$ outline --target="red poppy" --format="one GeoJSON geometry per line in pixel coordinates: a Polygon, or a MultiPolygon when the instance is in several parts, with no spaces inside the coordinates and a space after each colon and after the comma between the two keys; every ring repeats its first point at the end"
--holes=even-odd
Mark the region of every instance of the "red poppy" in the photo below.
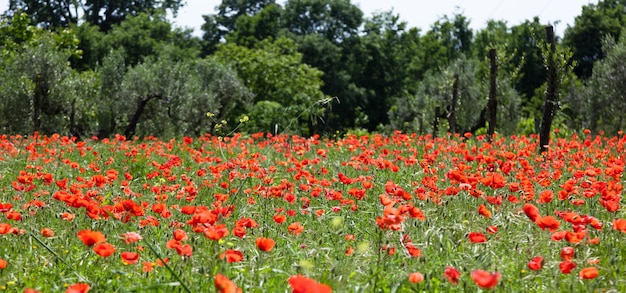
{"type": "Polygon", "coordinates": [[[551,232],[557,231],[560,226],[560,222],[555,218],[552,216],[546,216],[544,217],[538,217],[535,222],[542,230],[548,229],[551,232]]]}
{"type": "Polygon", "coordinates": [[[479,232],[470,232],[468,236],[469,240],[474,243],[483,243],[487,241],[486,236],[483,234],[479,232]]]}
{"type": "Polygon", "coordinates": [[[229,263],[232,263],[239,262],[243,260],[243,254],[241,251],[235,250],[228,250],[220,255],[221,260],[222,259],[227,259],[225,260],[229,263]]]}
{"type": "Polygon", "coordinates": [[[458,284],[461,274],[456,268],[449,266],[445,269],[444,273],[444,277],[450,282],[455,285],[458,284]]]}
{"type": "Polygon", "coordinates": [[[47,237],[47,238],[55,236],[54,235],[54,231],[52,229],[48,228],[44,228],[41,230],[41,234],[43,237],[47,237]]]}
{"type": "Polygon", "coordinates": [[[332,288],[327,285],[319,283],[316,281],[300,275],[292,275],[288,280],[288,282],[292,288],[292,293],[328,293],[332,292],[332,288]]]}
{"type": "Polygon", "coordinates": [[[184,230],[178,229],[174,231],[174,233],[173,238],[177,241],[184,241],[188,240],[188,236],[187,234],[184,230]]]}
{"type": "Polygon", "coordinates": [[[501,276],[501,274],[497,272],[493,273],[488,272],[483,270],[476,270],[472,271],[471,276],[472,280],[480,287],[484,289],[488,289],[493,288],[497,285],[501,276]]]}
{"type": "Polygon", "coordinates": [[[275,215],[274,214],[273,219],[276,223],[281,224],[285,222],[286,220],[286,216],[281,214],[279,215],[275,215]]]}
{"type": "Polygon", "coordinates": [[[260,237],[256,239],[256,245],[260,251],[268,252],[271,251],[274,247],[275,246],[275,242],[273,239],[269,238],[266,238],[260,237]]]}
{"type": "Polygon", "coordinates": [[[613,222],[613,229],[616,230],[620,231],[624,233],[626,233],[626,219],[615,219],[613,222]]]}
{"type": "Polygon", "coordinates": [[[125,243],[128,244],[137,242],[143,239],[143,237],[139,234],[136,232],[127,232],[121,235],[121,236],[125,243]]]}
{"type": "Polygon", "coordinates": [[[531,221],[535,222],[539,217],[540,216],[538,208],[531,204],[527,203],[523,205],[523,210],[526,215],[531,221]]]}
{"type": "Polygon", "coordinates": [[[574,257],[575,253],[575,249],[572,247],[563,247],[560,252],[560,256],[563,261],[571,261],[574,257]]]}
{"type": "Polygon", "coordinates": [[[408,277],[409,281],[409,282],[414,283],[419,283],[423,281],[424,279],[424,277],[422,273],[418,272],[413,272],[415,273],[410,273],[408,277]]]}
{"type": "Polygon", "coordinates": [[[580,279],[593,279],[597,277],[598,277],[599,273],[596,267],[588,267],[583,269],[582,269],[579,274],[580,279]]]}
{"type": "Polygon", "coordinates": [[[25,288],[23,292],[24,293],[40,293],[40,291],[30,288],[25,288]]]}
{"type": "Polygon", "coordinates": [[[75,283],[67,288],[66,293],[87,293],[90,289],[90,285],[86,283],[75,283]]]}
{"type": "Polygon", "coordinates": [[[9,233],[11,229],[11,225],[6,223],[0,223],[0,235],[1,235],[9,233]]]}
{"type": "Polygon", "coordinates": [[[238,293],[243,291],[239,288],[238,288],[236,284],[227,277],[221,274],[217,274],[214,279],[214,282],[215,286],[219,293],[238,293]]]}
{"type": "Polygon", "coordinates": [[[213,240],[218,240],[228,235],[229,233],[228,228],[223,224],[217,224],[219,225],[212,226],[208,228],[204,231],[205,236],[210,239],[213,240]]]}
{"type": "Polygon", "coordinates": [[[105,242],[106,243],[101,243],[94,246],[93,249],[94,252],[103,257],[107,257],[111,255],[115,252],[115,248],[114,246],[110,244],[105,242]]]}
{"type": "Polygon", "coordinates": [[[564,274],[570,274],[572,270],[576,268],[576,264],[574,262],[570,261],[562,261],[561,263],[560,261],[559,267],[560,271],[564,274]]]}
{"type": "Polygon", "coordinates": [[[122,252],[121,257],[124,263],[129,264],[134,264],[138,262],[139,258],[139,254],[134,252],[130,252],[126,251],[127,252],[122,252]]]}
{"type": "Polygon", "coordinates": [[[88,230],[82,230],[77,233],[78,238],[86,245],[88,246],[92,246],[98,243],[101,243],[106,241],[106,237],[101,232],[88,230]]]}
{"type": "Polygon", "coordinates": [[[8,264],[6,260],[0,258],[0,269],[2,269],[6,268],[7,264],[8,264]]]}
{"type": "Polygon", "coordinates": [[[478,208],[478,210],[479,214],[487,218],[490,218],[492,215],[491,211],[484,205],[482,203],[478,208]]]}
{"type": "Polygon", "coordinates": [[[543,258],[542,256],[536,256],[528,262],[528,267],[530,270],[534,270],[536,271],[541,269],[543,264],[544,259],[543,258]]]}
{"type": "Polygon", "coordinates": [[[302,233],[304,229],[304,227],[298,222],[294,222],[289,225],[288,228],[289,233],[296,235],[298,235],[302,233]]]}

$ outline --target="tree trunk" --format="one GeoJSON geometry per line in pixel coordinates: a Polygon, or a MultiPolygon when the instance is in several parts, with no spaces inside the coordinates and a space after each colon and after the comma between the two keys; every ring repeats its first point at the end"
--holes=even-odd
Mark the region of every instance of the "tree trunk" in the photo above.
{"type": "Polygon", "coordinates": [[[456,129],[456,113],[455,113],[457,101],[458,101],[458,86],[459,78],[458,74],[455,74],[454,77],[453,89],[452,100],[449,110],[448,114],[449,130],[450,133],[454,134],[456,129]]]}
{"type": "Polygon", "coordinates": [[[551,126],[555,112],[557,108],[558,97],[557,82],[557,76],[555,60],[555,56],[556,48],[554,36],[554,31],[552,26],[548,26],[544,29],[546,30],[547,40],[550,46],[547,63],[548,67],[547,83],[547,87],[545,95],[545,100],[543,112],[543,116],[540,129],[540,139],[539,152],[542,153],[546,152],[549,146],[551,126]]]}
{"type": "Polygon", "coordinates": [[[127,139],[129,139],[133,136],[134,136],[139,119],[149,101],[155,98],[160,98],[160,95],[154,94],[150,94],[140,99],[138,106],[130,121],[125,130],[125,135],[127,139]]]}
{"type": "Polygon", "coordinates": [[[433,133],[432,135],[434,139],[437,135],[438,131],[438,121],[440,114],[440,107],[436,106],[438,107],[435,107],[435,115],[433,123],[433,133]]]}
{"type": "Polygon", "coordinates": [[[487,138],[490,143],[495,132],[495,128],[497,121],[497,88],[496,84],[497,72],[496,53],[496,49],[493,48],[489,50],[490,68],[490,87],[488,105],[488,123],[487,138]]]}

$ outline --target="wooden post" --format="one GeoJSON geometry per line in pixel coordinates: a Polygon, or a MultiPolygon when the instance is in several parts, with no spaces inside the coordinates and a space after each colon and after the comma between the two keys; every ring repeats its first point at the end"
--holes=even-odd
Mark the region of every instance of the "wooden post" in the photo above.
{"type": "Polygon", "coordinates": [[[497,88],[496,81],[497,73],[496,52],[496,48],[489,49],[490,69],[490,87],[488,103],[488,112],[489,114],[488,119],[488,123],[489,123],[487,132],[488,136],[487,138],[490,143],[495,132],[495,128],[497,121],[497,88]]]}
{"type": "Polygon", "coordinates": [[[454,77],[453,89],[452,100],[449,110],[448,116],[449,128],[449,132],[453,134],[455,133],[456,127],[456,119],[455,114],[456,104],[458,100],[458,86],[459,78],[458,74],[455,74],[454,77]]]}
{"type": "Polygon", "coordinates": [[[438,121],[440,114],[440,107],[438,106],[436,107],[435,108],[435,115],[433,123],[433,133],[432,135],[434,139],[437,135],[438,131],[438,121]]]}
{"type": "Polygon", "coordinates": [[[546,152],[549,146],[551,126],[555,112],[557,109],[558,97],[556,64],[555,57],[556,49],[553,26],[546,26],[545,28],[548,42],[550,46],[547,63],[548,67],[547,83],[547,87],[545,95],[545,101],[543,111],[543,116],[540,128],[540,139],[539,152],[542,153],[546,152]]]}

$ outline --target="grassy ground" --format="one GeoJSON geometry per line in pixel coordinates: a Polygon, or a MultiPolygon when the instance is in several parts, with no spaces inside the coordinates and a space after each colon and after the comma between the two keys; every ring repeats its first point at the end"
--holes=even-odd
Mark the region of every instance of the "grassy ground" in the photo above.
{"type": "Polygon", "coordinates": [[[265,137],[261,134],[223,138],[209,136],[166,141],[149,138],[138,140],[113,139],[78,142],[59,136],[2,137],[0,145],[0,249],[1,290],[23,292],[29,288],[44,292],[64,292],[82,286],[96,292],[236,292],[234,285],[245,292],[285,292],[303,284],[309,290],[326,283],[334,292],[459,292],[489,290],[508,292],[626,292],[626,222],[622,204],[625,137],[575,137],[554,139],[548,154],[536,155],[538,137],[507,137],[487,143],[483,137],[434,138],[396,133],[392,136],[376,135],[329,140],[284,136],[265,137]]]}

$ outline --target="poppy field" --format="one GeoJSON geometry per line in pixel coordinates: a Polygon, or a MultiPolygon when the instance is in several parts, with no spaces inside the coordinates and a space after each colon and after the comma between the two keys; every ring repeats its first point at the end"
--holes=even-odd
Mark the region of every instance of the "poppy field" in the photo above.
{"type": "Polygon", "coordinates": [[[264,134],[188,137],[163,141],[153,137],[78,140],[57,135],[1,136],[0,145],[0,292],[332,292],[467,292],[491,290],[505,292],[626,292],[626,215],[620,201],[624,194],[625,135],[610,137],[585,134],[553,138],[547,153],[537,154],[537,136],[496,137],[489,143],[485,136],[455,135],[439,138],[397,132],[392,135],[347,136],[335,139],[264,134]]]}

